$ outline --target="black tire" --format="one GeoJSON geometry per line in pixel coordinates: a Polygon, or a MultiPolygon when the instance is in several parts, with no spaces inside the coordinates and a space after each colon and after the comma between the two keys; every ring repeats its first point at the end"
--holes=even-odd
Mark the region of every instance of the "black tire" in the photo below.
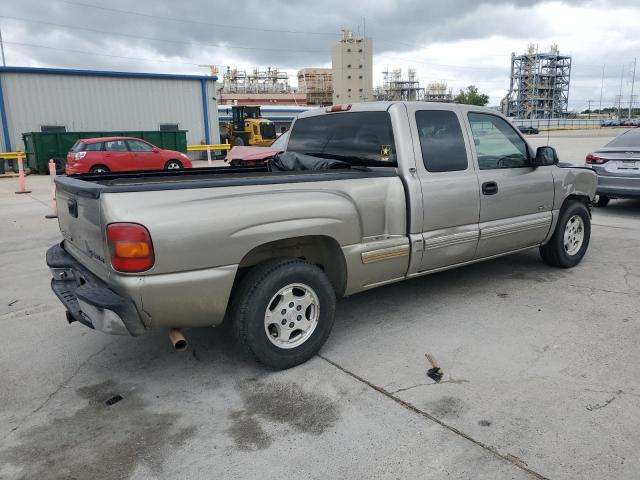
{"type": "Polygon", "coordinates": [[[61,158],[53,158],[56,170],[56,174],[61,175],[65,173],[65,160],[61,158]]]}
{"type": "Polygon", "coordinates": [[[611,199],[610,198],[610,197],[603,195],[598,195],[598,198],[595,204],[598,207],[606,207],[609,203],[611,199]]]}
{"type": "Polygon", "coordinates": [[[89,173],[93,174],[97,174],[106,173],[110,171],[109,168],[103,165],[95,165],[90,168],[89,173]]]}
{"type": "Polygon", "coordinates": [[[229,316],[233,333],[241,345],[259,362],[273,369],[287,369],[305,362],[316,354],[328,338],[333,325],[336,300],[334,289],[326,275],[319,267],[298,259],[274,259],[258,265],[251,269],[240,282],[231,301],[229,316]],[[283,348],[276,345],[271,341],[265,328],[265,314],[273,298],[280,290],[291,284],[304,284],[312,289],[319,301],[317,324],[304,342],[292,348],[283,348]]]}
{"type": "Polygon", "coordinates": [[[237,136],[233,138],[232,146],[245,146],[247,142],[245,142],[245,139],[241,136],[237,136]]]}
{"type": "Polygon", "coordinates": [[[556,227],[552,236],[548,243],[540,247],[540,253],[543,260],[549,265],[561,268],[569,268],[575,266],[581,261],[585,254],[589,244],[591,229],[590,215],[588,209],[582,202],[575,200],[570,200],[563,205],[556,227]],[[583,228],[583,238],[581,247],[574,254],[569,254],[564,245],[564,235],[567,224],[576,214],[582,220],[583,228]]]}
{"type": "Polygon", "coordinates": [[[182,163],[177,160],[174,159],[167,161],[164,168],[167,170],[182,169],[183,167],[182,163]]]}

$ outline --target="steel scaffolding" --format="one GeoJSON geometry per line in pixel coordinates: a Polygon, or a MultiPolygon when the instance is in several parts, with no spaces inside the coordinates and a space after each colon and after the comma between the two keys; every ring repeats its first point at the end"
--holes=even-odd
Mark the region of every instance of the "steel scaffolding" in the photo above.
{"type": "Polygon", "coordinates": [[[506,115],[518,118],[532,119],[539,118],[559,118],[567,115],[571,66],[571,56],[559,55],[558,45],[552,45],[548,53],[539,53],[534,45],[529,45],[527,52],[523,55],[516,55],[512,52],[510,88],[503,104],[506,108],[506,115]]]}

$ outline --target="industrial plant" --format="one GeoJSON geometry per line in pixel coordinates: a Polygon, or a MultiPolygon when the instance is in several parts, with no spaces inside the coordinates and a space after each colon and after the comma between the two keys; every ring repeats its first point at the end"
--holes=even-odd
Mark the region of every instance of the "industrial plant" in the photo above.
{"type": "Polygon", "coordinates": [[[571,67],[571,56],[560,55],[558,45],[552,45],[548,52],[539,52],[536,46],[531,44],[524,55],[516,55],[512,52],[511,63],[510,90],[502,102],[502,110],[506,115],[522,119],[541,119],[558,118],[567,116],[571,67]]]}

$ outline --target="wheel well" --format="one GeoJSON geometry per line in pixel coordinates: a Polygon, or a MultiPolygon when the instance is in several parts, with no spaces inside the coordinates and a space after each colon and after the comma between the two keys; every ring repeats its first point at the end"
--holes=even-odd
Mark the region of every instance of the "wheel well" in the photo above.
{"type": "Polygon", "coordinates": [[[99,168],[103,168],[108,171],[110,171],[110,170],[106,165],[102,164],[95,164],[91,166],[89,170],[91,171],[92,169],[99,168]]]}
{"type": "Polygon", "coordinates": [[[324,270],[338,295],[342,295],[346,287],[346,262],[340,246],[335,239],[325,236],[301,236],[274,241],[256,247],[247,253],[241,261],[236,276],[236,282],[253,266],[274,258],[299,258],[316,265],[324,270]]]}
{"type": "Polygon", "coordinates": [[[592,206],[590,198],[586,195],[576,194],[572,194],[568,195],[566,199],[565,199],[561,208],[564,208],[570,201],[575,200],[573,201],[578,201],[584,204],[587,209],[589,213],[589,216],[591,216],[591,208],[592,206]]]}

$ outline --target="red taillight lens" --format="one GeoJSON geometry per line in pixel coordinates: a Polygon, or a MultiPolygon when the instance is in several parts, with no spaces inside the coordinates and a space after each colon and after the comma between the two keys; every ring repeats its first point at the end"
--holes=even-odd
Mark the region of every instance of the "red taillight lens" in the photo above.
{"type": "Polygon", "coordinates": [[[603,164],[605,163],[609,160],[607,159],[595,156],[591,153],[587,155],[585,160],[587,164],[603,164]]]}
{"type": "Polygon", "coordinates": [[[154,263],[154,253],[150,235],[148,231],[144,226],[133,223],[112,223],[107,226],[106,233],[110,254],[112,267],[117,271],[124,272],[141,272],[150,269],[154,263]]]}

